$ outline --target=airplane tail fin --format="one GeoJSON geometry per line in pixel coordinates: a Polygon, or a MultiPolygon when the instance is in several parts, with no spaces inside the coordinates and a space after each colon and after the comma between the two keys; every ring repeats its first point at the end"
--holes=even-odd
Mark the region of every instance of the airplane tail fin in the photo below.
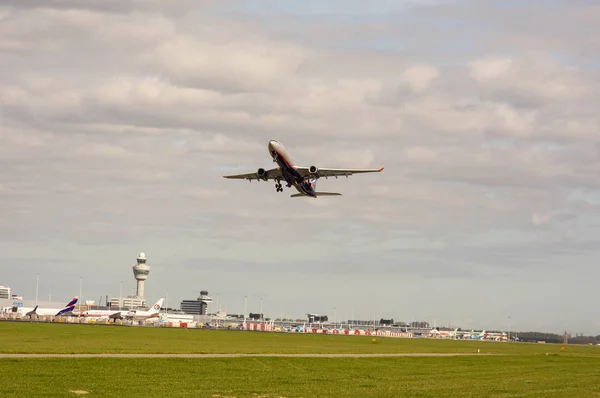
{"type": "Polygon", "coordinates": [[[164,298],[161,298],[154,304],[151,310],[154,313],[158,313],[162,307],[162,304],[164,300],[164,298]]]}
{"type": "Polygon", "coordinates": [[[59,311],[57,313],[55,316],[59,316],[67,313],[71,313],[75,308],[75,304],[77,303],[78,299],[77,295],[76,297],[75,297],[69,301],[65,307],[59,311]]]}
{"type": "MultiPolygon", "coordinates": [[[[318,182],[318,178],[314,177],[309,177],[311,178],[307,181],[310,185],[311,190],[315,193],[316,197],[323,196],[341,196],[341,193],[329,192],[317,192],[316,190],[318,182]]],[[[311,196],[313,195],[308,195],[301,193],[298,193],[290,195],[290,197],[294,198],[295,197],[311,196]]]]}
{"type": "MultiPolygon", "coordinates": [[[[322,196],[339,196],[343,195],[341,193],[331,192],[316,192],[316,195],[317,197],[322,196]]],[[[296,194],[289,195],[293,198],[296,197],[303,197],[308,196],[303,194],[298,193],[296,194]]]]}
{"type": "Polygon", "coordinates": [[[78,298],[76,295],[74,298],[69,301],[65,307],[66,309],[66,307],[75,306],[76,302],[77,304],[78,298]]]}
{"type": "Polygon", "coordinates": [[[36,313],[38,306],[39,305],[36,305],[33,310],[30,311],[25,314],[25,316],[33,317],[31,316],[35,315],[37,316],[37,311],[36,313]]]}

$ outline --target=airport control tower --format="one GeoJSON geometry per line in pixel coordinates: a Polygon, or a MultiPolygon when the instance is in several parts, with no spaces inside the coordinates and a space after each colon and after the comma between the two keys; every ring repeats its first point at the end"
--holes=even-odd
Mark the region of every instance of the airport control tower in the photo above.
{"type": "Polygon", "coordinates": [[[137,282],[137,289],[136,296],[142,298],[144,297],[144,284],[149,274],[149,266],[145,264],[147,260],[144,253],[140,253],[139,257],[137,259],[137,264],[132,267],[133,269],[134,276],[137,282]]]}

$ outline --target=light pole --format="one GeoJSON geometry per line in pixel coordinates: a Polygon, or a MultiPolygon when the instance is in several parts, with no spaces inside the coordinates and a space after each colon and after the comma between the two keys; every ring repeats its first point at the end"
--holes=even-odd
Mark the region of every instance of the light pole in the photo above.
{"type": "Polygon", "coordinates": [[[82,277],[80,277],[80,281],[79,302],[79,312],[81,312],[82,293],[82,277]]]}
{"type": "Polygon", "coordinates": [[[263,317],[263,297],[261,297],[260,306],[260,315],[261,323],[262,325],[263,317]]]}
{"type": "Polygon", "coordinates": [[[122,286],[123,284],[121,280],[120,284],[120,288],[119,305],[119,311],[121,311],[122,303],[122,286]]]}
{"type": "MultiPolygon", "coordinates": [[[[345,308],[344,312],[344,316],[343,320],[347,322],[345,323],[348,324],[347,310],[345,308]]],[[[340,324],[343,325],[343,324],[344,323],[340,324]]],[[[349,325],[348,326],[349,328],[349,325]]]]}
{"type": "Polygon", "coordinates": [[[375,311],[373,314],[373,332],[375,332],[376,328],[376,320],[375,311]]]}
{"type": "Polygon", "coordinates": [[[506,341],[510,342],[511,325],[511,318],[509,315],[508,320],[509,320],[508,323],[508,340],[506,341]]]}
{"type": "Polygon", "coordinates": [[[246,325],[247,308],[247,296],[245,296],[244,313],[244,322],[243,324],[245,329],[246,325]]]}

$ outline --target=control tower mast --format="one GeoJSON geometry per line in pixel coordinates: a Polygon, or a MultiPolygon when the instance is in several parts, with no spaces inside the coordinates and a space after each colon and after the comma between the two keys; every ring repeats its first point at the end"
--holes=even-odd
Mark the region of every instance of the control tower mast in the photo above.
{"type": "Polygon", "coordinates": [[[145,264],[147,260],[144,253],[140,253],[139,257],[137,259],[137,264],[132,267],[133,269],[134,276],[137,282],[137,287],[136,296],[144,299],[144,284],[149,274],[150,267],[145,264]]]}

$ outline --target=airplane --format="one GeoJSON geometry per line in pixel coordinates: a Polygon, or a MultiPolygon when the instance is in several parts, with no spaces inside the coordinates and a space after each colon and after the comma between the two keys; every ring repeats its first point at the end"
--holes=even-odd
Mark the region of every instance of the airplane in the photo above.
{"type": "Polygon", "coordinates": [[[480,332],[474,332],[474,330],[471,331],[471,332],[464,335],[463,336],[464,339],[477,340],[482,340],[486,339],[488,335],[486,332],[486,330],[484,330],[480,332]]]}
{"type": "Polygon", "coordinates": [[[385,168],[371,169],[343,169],[319,168],[313,165],[309,167],[299,166],[295,164],[286,148],[279,142],[275,140],[270,140],[268,144],[268,151],[274,162],[279,166],[268,170],[260,167],[257,172],[244,174],[223,176],[224,178],[233,179],[245,179],[251,182],[252,180],[263,181],[273,180],[276,181],[275,187],[277,192],[283,192],[281,181],[285,181],[288,188],[294,187],[298,192],[290,197],[301,197],[338,196],[342,193],[330,192],[316,192],[317,180],[322,177],[328,178],[331,177],[347,176],[360,173],[380,172],[385,168]]]}
{"type": "Polygon", "coordinates": [[[458,328],[457,328],[452,331],[440,331],[436,328],[433,328],[430,332],[431,337],[432,336],[436,336],[440,338],[454,338],[457,336],[458,328]]]}
{"type": "Polygon", "coordinates": [[[160,311],[164,298],[160,298],[153,306],[153,307],[146,311],[140,311],[132,310],[127,313],[125,317],[128,319],[139,320],[145,320],[151,318],[158,318],[160,311]]]}
{"type": "Polygon", "coordinates": [[[39,308],[38,304],[34,308],[28,307],[7,307],[3,308],[3,312],[11,313],[10,312],[19,314],[31,318],[33,315],[38,316],[74,316],[75,305],[78,301],[78,297],[75,297],[69,301],[63,309],[49,308],[39,308]]]}
{"type": "Polygon", "coordinates": [[[146,311],[139,311],[134,310],[124,311],[102,310],[89,310],[84,312],[83,315],[85,317],[95,317],[102,318],[106,317],[113,320],[120,319],[140,320],[145,319],[158,317],[164,298],[162,298],[154,304],[152,308],[146,311]]]}

